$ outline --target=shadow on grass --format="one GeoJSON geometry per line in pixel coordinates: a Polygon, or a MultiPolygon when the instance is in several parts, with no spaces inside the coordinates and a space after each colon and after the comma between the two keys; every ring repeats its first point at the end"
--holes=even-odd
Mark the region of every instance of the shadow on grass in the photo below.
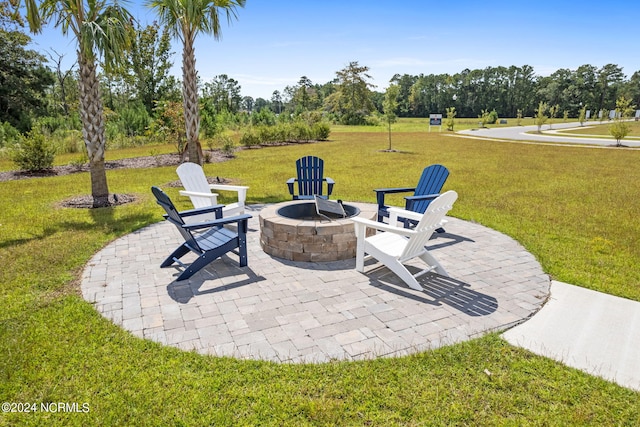
{"type": "Polygon", "coordinates": [[[150,213],[140,213],[116,219],[113,212],[113,208],[90,209],[93,222],[81,221],[64,220],[45,225],[40,233],[34,233],[32,237],[16,239],[12,240],[0,241],[0,249],[9,248],[23,245],[36,240],[44,239],[60,232],[77,231],[81,232],[86,231],[95,231],[97,228],[106,229],[110,232],[123,233],[121,232],[132,231],[137,228],[156,222],[157,217],[150,213]],[[97,210],[105,211],[109,210],[110,212],[93,213],[97,210]]]}

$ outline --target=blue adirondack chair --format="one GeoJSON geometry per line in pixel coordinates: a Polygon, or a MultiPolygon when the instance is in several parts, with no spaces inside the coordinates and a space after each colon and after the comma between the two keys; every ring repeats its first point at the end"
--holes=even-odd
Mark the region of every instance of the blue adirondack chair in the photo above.
{"type": "Polygon", "coordinates": [[[165,218],[177,227],[185,241],[161,264],[162,268],[172,266],[176,264],[184,269],[177,279],[179,281],[187,279],[207,265],[228,252],[232,251],[239,256],[239,263],[241,267],[247,266],[247,255],[246,236],[248,219],[252,216],[245,214],[222,219],[222,205],[217,205],[178,212],[168,195],[159,188],[154,186],[152,192],[156,198],[158,204],[163,207],[166,212],[165,218]],[[182,218],[214,212],[217,219],[210,221],[191,224],[186,224],[182,218]],[[189,265],[183,264],[179,259],[191,251],[198,255],[197,259],[189,265]],[[224,228],[224,224],[237,224],[237,232],[224,228]]]}
{"type": "MultiPolygon", "coordinates": [[[[384,217],[389,217],[389,206],[385,205],[385,195],[389,194],[407,192],[414,192],[413,196],[406,196],[405,209],[419,213],[424,213],[431,202],[440,195],[440,192],[449,174],[448,169],[442,165],[436,164],[425,168],[416,187],[389,188],[375,189],[378,207],[378,221],[383,222],[384,217]]],[[[399,220],[401,220],[407,228],[415,224],[415,221],[404,218],[399,220]]]]}
{"type": "Polygon", "coordinates": [[[296,160],[297,178],[290,178],[287,183],[290,194],[294,200],[299,200],[308,199],[313,200],[315,195],[326,198],[331,195],[335,183],[333,179],[323,176],[324,161],[318,157],[312,156],[306,156],[296,160]],[[327,194],[323,196],[323,182],[327,182],[327,194]],[[295,195],[294,185],[297,181],[298,193],[295,195]]]}

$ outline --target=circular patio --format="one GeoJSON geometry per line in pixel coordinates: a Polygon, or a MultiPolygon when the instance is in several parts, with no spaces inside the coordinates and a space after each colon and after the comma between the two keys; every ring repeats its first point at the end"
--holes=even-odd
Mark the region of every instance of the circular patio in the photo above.
{"type": "Polygon", "coordinates": [[[182,241],[177,229],[167,221],[154,224],[110,243],[93,257],[83,272],[81,287],[83,296],[104,316],[138,337],[205,354],[288,363],[319,363],[334,360],[355,360],[406,355],[470,339],[492,331],[504,330],[527,319],[541,308],[549,293],[550,280],[532,255],[508,236],[474,223],[450,218],[444,234],[439,234],[430,241],[429,249],[452,276],[425,275],[419,278],[425,292],[413,291],[387,269],[373,260],[367,263],[364,274],[355,271],[355,259],[319,263],[286,261],[264,253],[260,246],[259,213],[263,206],[249,206],[246,212],[254,216],[249,222],[247,267],[240,268],[233,253],[218,259],[188,280],[176,282],[176,269],[162,269],[158,266],[182,241]]]}

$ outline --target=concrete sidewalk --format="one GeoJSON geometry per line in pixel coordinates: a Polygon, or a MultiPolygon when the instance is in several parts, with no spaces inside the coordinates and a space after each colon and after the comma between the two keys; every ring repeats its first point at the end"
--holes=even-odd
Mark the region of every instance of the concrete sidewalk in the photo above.
{"type": "Polygon", "coordinates": [[[552,280],[550,299],[537,314],[527,321],[504,333],[503,337],[511,344],[525,348],[539,355],[545,356],[561,362],[568,366],[576,368],[617,383],[640,392],[640,302],[633,301],[552,280]]]}

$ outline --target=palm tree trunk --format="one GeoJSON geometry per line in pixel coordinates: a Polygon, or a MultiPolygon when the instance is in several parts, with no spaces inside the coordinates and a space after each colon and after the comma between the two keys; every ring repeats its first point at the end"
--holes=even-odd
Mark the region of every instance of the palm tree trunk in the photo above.
{"type": "Polygon", "coordinates": [[[109,206],[108,198],[109,192],[104,161],[105,143],[105,128],[99,84],[96,73],[96,66],[94,60],[90,58],[85,58],[78,52],[80,74],[79,83],[80,113],[83,126],[83,137],[88,156],[91,180],[91,188],[94,207],[109,206]]]}
{"type": "Polygon", "coordinates": [[[183,54],[183,101],[185,122],[186,126],[187,150],[190,162],[202,165],[202,149],[199,140],[199,124],[200,126],[197,86],[197,72],[195,66],[195,56],[193,44],[193,40],[185,35],[185,40],[183,54]]]}

